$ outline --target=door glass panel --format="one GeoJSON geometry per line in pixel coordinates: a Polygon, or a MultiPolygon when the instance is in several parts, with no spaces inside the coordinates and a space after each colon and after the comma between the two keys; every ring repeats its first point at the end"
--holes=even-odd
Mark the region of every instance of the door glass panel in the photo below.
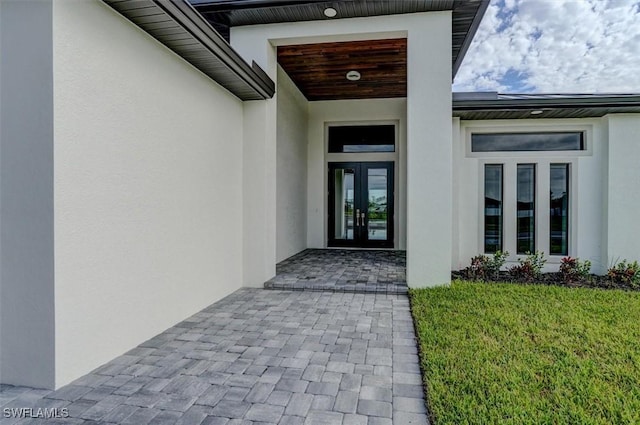
{"type": "Polygon", "coordinates": [[[388,228],[388,207],[387,202],[388,192],[388,177],[386,168],[368,168],[368,210],[366,220],[368,228],[368,240],[387,240],[388,228]]]}
{"type": "Polygon", "coordinates": [[[334,238],[337,240],[354,240],[354,191],[355,169],[334,169],[334,184],[335,208],[334,238]]]}
{"type": "Polygon", "coordinates": [[[525,254],[535,252],[535,176],[535,164],[517,164],[517,254],[525,254]]]}

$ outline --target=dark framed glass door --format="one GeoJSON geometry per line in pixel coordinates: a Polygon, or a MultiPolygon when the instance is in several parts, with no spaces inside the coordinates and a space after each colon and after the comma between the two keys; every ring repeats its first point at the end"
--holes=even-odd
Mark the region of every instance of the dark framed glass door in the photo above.
{"type": "Polygon", "coordinates": [[[329,223],[328,246],[333,247],[340,247],[393,248],[394,232],[394,162],[335,162],[329,164],[329,188],[328,211],[329,223]]]}

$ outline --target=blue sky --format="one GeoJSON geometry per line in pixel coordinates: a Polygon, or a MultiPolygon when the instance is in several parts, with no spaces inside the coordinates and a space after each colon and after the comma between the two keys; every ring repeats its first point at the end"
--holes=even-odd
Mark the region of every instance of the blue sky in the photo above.
{"type": "Polygon", "coordinates": [[[640,93],[640,0],[491,0],[490,5],[454,81],[453,91],[497,91],[503,93],[640,93]]]}

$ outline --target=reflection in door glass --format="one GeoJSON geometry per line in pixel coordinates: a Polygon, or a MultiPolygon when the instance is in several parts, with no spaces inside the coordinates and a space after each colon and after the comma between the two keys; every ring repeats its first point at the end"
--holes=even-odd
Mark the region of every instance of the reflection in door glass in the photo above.
{"type": "Polygon", "coordinates": [[[388,214],[387,196],[388,190],[387,168],[368,168],[368,211],[366,219],[368,231],[368,240],[387,240],[388,214]]]}
{"type": "Polygon", "coordinates": [[[334,233],[335,239],[346,240],[354,240],[354,183],[355,169],[335,169],[334,177],[335,215],[335,226],[334,233]]]}

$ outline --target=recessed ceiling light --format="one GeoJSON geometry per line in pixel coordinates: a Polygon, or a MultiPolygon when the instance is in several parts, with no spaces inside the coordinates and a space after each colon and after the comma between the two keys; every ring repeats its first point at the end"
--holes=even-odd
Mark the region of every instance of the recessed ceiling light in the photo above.
{"type": "Polygon", "coordinates": [[[361,75],[358,71],[352,70],[346,74],[346,78],[350,81],[356,81],[360,80],[361,76],[361,75]]]}
{"type": "Polygon", "coordinates": [[[324,10],[324,15],[330,18],[336,17],[337,13],[336,9],[329,7],[324,10]]]}
{"type": "Polygon", "coordinates": [[[543,110],[534,110],[529,113],[532,115],[539,115],[543,113],[543,110]]]}

